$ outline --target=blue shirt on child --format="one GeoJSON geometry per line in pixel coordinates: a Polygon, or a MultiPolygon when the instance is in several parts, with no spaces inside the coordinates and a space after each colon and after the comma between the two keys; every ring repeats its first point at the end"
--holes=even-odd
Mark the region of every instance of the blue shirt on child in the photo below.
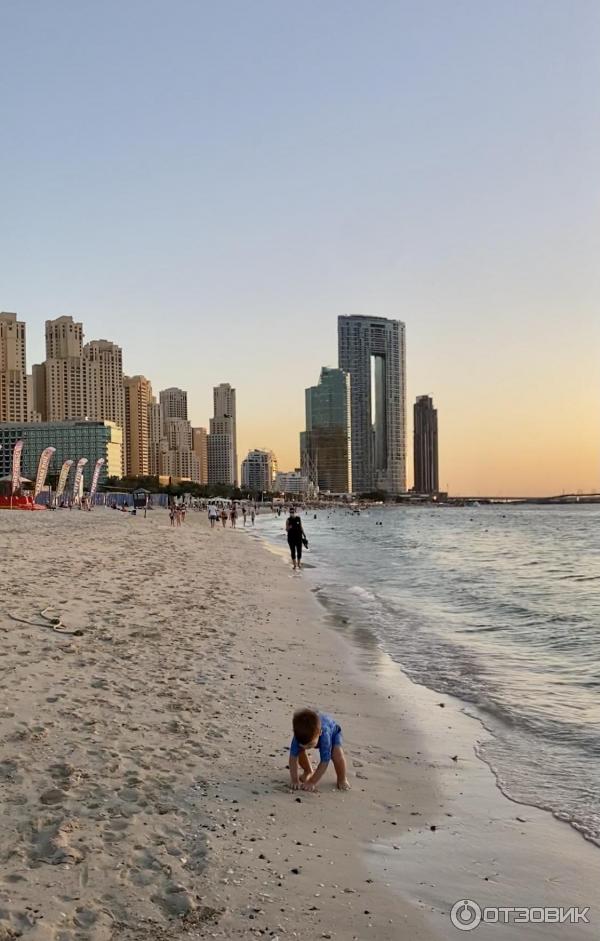
{"type": "MultiPolygon", "coordinates": [[[[321,732],[316,746],[319,750],[321,762],[325,763],[330,761],[333,747],[337,745],[342,745],[341,727],[335,721],[332,717],[326,714],[319,713],[321,725],[321,732]]],[[[300,753],[302,747],[294,735],[291,743],[290,750],[290,756],[297,757],[300,753]]]]}

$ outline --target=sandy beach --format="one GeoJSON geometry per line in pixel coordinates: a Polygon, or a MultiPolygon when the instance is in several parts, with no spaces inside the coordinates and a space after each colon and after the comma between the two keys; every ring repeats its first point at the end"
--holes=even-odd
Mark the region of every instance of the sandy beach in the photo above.
{"type": "MultiPolygon", "coordinates": [[[[136,517],[98,508],[95,512],[5,513],[0,520],[0,536],[5,562],[2,573],[0,739],[0,941],[18,937],[39,941],[241,938],[433,939],[461,936],[448,920],[451,902],[466,895],[491,904],[520,904],[524,888],[532,891],[529,903],[594,904],[600,872],[600,852],[548,814],[510,803],[496,788],[491,774],[472,750],[481,727],[462,713],[460,704],[410,683],[358,628],[345,633],[317,602],[309,576],[293,577],[281,559],[245,530],[210,530],[203,514],[189,513],[183,528],[171,529],[165,510],[136,517]],[[289,792],[287,762],[293,709],[306,703],[332,713],[343,727],[352,791],[339,793],[331,770],[315,794],[289,792]],[[41,612],[60,618],[67,635],[55,631],[41,612]]],[[[473,937],[593,938],[584,926],[480,927],[473,937]]]]}

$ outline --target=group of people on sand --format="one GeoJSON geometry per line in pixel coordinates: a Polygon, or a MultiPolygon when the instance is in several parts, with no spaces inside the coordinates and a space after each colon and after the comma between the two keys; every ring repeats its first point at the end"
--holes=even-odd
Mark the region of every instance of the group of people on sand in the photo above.
{"type": "Polygon", "coordinates": [[[171,504],[169,507],[169,514],[170,522],[172,527],[179,527],[185,522],[186,508],[185,504],[171,504]]]}
{"type": "Polygon", "coordinates": [[[244,504],[240,506],[234,502],[228,508],[223,504],[220,508],[214,504],[208,504],[208,517],[211,529],[214,529],[220,519],[223,528],[226,528],[228,520],[232,528],[236,528],[238,518],[241,514],[243,518],[243,525],[246,526],[249,518],[253,527],[255,525],[256,511],[254,505],[249,508],[244,504]]]}

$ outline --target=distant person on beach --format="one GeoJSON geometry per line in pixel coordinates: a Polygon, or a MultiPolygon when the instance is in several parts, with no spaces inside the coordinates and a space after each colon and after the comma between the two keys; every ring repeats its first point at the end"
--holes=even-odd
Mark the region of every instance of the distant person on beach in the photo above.
{"type": "Polygon", "coordinates": [[[286,521],[286,526],[287,538],[294,570],[301,568],[302,551],[303,545],[308,547],[308,541],[304,532],[301,519],[294,507],[290,507],[289,515],[286,521]]]}
{"type": "Polygon", "coordinates": [[[227,512],[223,506],[223,508],[221,512],[221,519],[223,528],[226,528],[226,524],[227,522],[228,516],[227,512]]]}
{"type": "Polygon", "coordinates": [[[244,527],[246,526],[247,518],[247,509],[245,505],[244,505],[242,509],[243,519],[243,523],[244,527]]]}
{"type": "Polygon", "coordinates": [[[250,514],[252,526],[256,525],[255,524],[255,521],[256,513],[254,508],[252,508],[250,514]]]}
{"type": "Polygon", "coordinates": [[[171,505],[169,512],[170,522],[172,527],[175,526],[175,507],[171,505]]]}
{"type": "Polygon", "coordinates": [[[208,516],[211,528],[214,528],[217,521],[218,515],[217,509],[214,505],[210,505],[208,509],[208,516]]]}
{"type": "Polygon", "coordinates": [[[236,504],[232,504],[230,512],[230,519],[231,527],[236,529],[237,513],[237,509],[235,505],[236,504]]]}
{"type": "Polygon", "coordinates": [[[337,775],[337,786],[339,790],[346,790],[350,788],[347,776],[346,762],[342,746],[342,733],[341,728],[332,717],[308,708],[302,708],[293,714],[293,738],[291,743],[289,759],[290,785],[292,790],[302,789],[308,791],[315,791],[319,782],[326,772],[331,760],[337,775]],[[320,759],[319,765],[314,770],[307,751],[318,747],[320,759]],[[303,771],[299,776],[299,766],[303,771]]]}

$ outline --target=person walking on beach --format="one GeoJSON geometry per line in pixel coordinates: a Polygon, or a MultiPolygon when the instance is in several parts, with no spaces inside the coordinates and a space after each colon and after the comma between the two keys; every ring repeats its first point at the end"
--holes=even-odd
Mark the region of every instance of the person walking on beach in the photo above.
{"type": "Polygon", "coordinates": [[[244,528],[246,526],[247,518],[247,509],[245,505],[244,505],[242,509],[243,521],[244,528]]]}
{"type": "Polygon", "coordinates": [[[294,570],[301,568],[302,551],[303,545],[307,546],[308,544],[303,528],[301,519],[294,507],[290,507],[289,515],[286,521],[287,542],[289,546],[294,570]]]}
{"type": "Polygon", "coordinates": [[[222,528],[226,528],[226,525],[228,516],[227,512],[223,506],[221,513],[222,528]]]}
{"type": "Polygon", "coordinates": [[[236,504],[232,503],[230,514],[230,520],[232,528],[236,528],[237,515],[237,511],[236,504]]]}
{"type": "Polygon", "coordinates": [[[210,505],[208,509],[208,516],[210,524],[211,529],[214,529],[217,519],[218,515],[216,507],[214,505],[210,505]]]}
{"type": "Polygon", "coordinates": [[[252,526],[256,525],[255,524],[255,517],[256,515],[254,507],[253,507],[250,514],[252,526]]]}

